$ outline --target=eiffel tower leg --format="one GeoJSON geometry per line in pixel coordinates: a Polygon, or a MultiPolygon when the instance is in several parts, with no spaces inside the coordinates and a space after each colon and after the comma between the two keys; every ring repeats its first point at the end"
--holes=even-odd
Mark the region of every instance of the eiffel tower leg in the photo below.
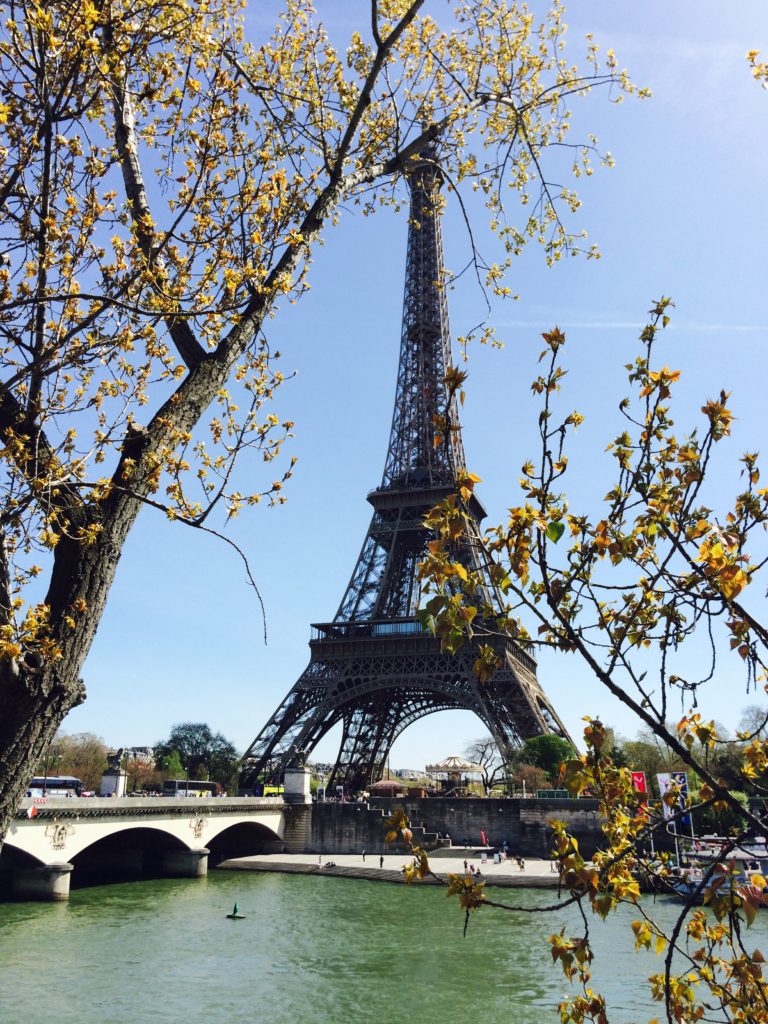
{"type": "Polygon", "coordinates": [[[356,706],[348,709],[344,716],[344,723],[342,737],[338,755],[330,777],[331,786],[343,784],[346,790],[351,790],[353,782],[363,773],[359,766],[363,763],[364,750],[369,744],[367,733],[374,727],[368,708],[356,706]],[[355,770],[351,771],[353,765],[355,770]]]}
{"type": "Polygon", "coordinates": [[[372,782],[376,781],[382,774],[389,757],[390,751],[396,735],[398,723],[402,717],[404,709],[401,702],[392,702],[384,709],[380,717],[375,745],[370,752],[368,766],[370,778],[372,782]]]}
{"type": "Polygon", "coordinates": [[[311,750],[327,732],[341,717],[341,711],[324,700],[325,688],[314,686],[311,664],[250,746],[241,759],[240,788],[251,789],[267,766],[273,763],[279,766],[281,772],[298,750],[311,750]]]}
{"type": "Polygon", "coordinates": [[[350,791],[365,789],[374,782],[389,752],[396,727],[402,711],[400,703],[387,700],[388,695],[384,691],[376,700],[367,702],[364,707],[359,707],[345,721],[345,728],[336,765],[333,774],[334,783],[343,782],[350,791]]]}

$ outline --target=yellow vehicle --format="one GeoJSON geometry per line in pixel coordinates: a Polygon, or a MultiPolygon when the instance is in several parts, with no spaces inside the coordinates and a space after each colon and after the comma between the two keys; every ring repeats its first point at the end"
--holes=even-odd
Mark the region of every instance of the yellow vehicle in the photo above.
{"type": "Polygon", "coordinates": [[[280,796],[284,794],[284,786],[268,785],[264,785],[263,790],[263,796],[280,796]]]}

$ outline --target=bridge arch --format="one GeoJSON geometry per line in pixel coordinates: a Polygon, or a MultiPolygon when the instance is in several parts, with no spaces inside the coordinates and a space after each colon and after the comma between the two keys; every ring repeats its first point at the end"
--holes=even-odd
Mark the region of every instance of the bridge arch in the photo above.
{"type": "Polygon", "coordinates": [[[246,821],[228,825],[221,829],[216,834],[206,838],[206,845],[210,852],[210,863],[215,865],[226,859],[264,853],[281,852],[285,845],[279,834],[259,821],[246,821]]]}
{"type": "Polygon", "coordinates": [[[43,865],[45,861],[16,845],[11,841],[5,840],[0,848],[0,876],[10,871],[20,868],[31,868],[43,865]]]}
{"type": "Polygon", "coordinates": [[[166,866],[169,855],[188,852],[191,846],[163,825],[155,823],[124,827],[94,840],[69,857],[74,869],[72,883],[74,887],[142,878],[159,877],[167,874],[166,866]]]}

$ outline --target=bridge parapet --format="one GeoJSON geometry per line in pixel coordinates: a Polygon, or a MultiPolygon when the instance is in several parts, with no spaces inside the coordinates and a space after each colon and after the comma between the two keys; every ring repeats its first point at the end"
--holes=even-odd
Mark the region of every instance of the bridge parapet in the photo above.
{"type": "Polygon", "coordinates": [[[24,798],[15,820],[35,818],[66,818],[149,817],[188,816],[195,813],[209,815],[248,815],[266,812],[282,811],[286,806],[281,797],[173,798],[112,798],[59,797],[55,798],[24,798]]]}

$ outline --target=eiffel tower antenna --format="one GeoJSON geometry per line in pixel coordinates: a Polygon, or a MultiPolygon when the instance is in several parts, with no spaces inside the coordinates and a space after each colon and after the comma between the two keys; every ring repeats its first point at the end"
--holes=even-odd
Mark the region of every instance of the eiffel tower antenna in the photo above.
{"type": "MultiPolygon", "coordinates": [[[[250,788],[261,776],[277,777],[298,752],[310,752],[332,727],[342,722],[342,741],[328,786],[343,784],[350,793],[364,788],[380,776],[394,740],[413,722],[437,711],[463,709],[476,713],[492,735],[503,756],[508,756],[528,738],[545,733],[568,734],[537,681],[535,660],[525,645],[510,638],[483,638],[494,646],[502,664],[489,683],[480,684],[472,671],[478,644],[469,642],[455,656],[440,651],[439,641],[424,631],[416,616],[419,593],[416,569],[432,536],[422,523],[428,510],[455,490],[457,474],[466,469],[455,397],[449,401],[445,380],[451,357],[440,212],[441,174],[433,146],[412,161],[406,176],[411,195],[400,357],[392,427],[381,485],[367,495],[374,513],[357,562],[333,622],[313,625],[308,666],[244,755],[241,764],[241,788],[250,788]],[[438,444],[434,443],[436,415],[449,425],[438,444]]],[[[458,557],[467,569],[483,575],[486,601],[501,611],[503,599],[489,575],[479,525],[486,513],[474,495],[469,506],[468,536],[458,557]]]]}

